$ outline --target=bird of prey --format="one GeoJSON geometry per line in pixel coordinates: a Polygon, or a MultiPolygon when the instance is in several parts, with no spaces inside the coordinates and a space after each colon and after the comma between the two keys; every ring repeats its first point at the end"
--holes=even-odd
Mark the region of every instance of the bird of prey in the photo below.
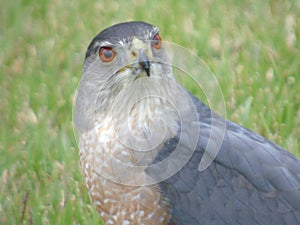
{"type": "Polygon", "coordinates": [[[228,224],[233,225],[300,224],[300,160],[274,143],[251,131],[221,117],[181,86],[173,76],[173,70],[157,27],[144,22],[133,21],[114,25],[100,32],[92,41],[87,49],[82,76],[75,101],[74,122],[79,134],[80,161],[83,175],[91,200],[106,224],[126,225],[130,224],[143,225],[165,224],[174,225],[219,225],[228,224]],[[212,156],[203,170],[199,167],[202,157],[212,156]]]}

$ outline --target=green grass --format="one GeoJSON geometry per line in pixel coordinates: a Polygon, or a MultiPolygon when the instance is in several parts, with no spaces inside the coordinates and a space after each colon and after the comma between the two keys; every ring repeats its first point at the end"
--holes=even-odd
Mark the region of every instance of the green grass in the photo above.
{"type": "MultiPolygon", "coordinates": [[[[118,22],[132,20],[145,20],[160,27],[162,39],[179,44],[191,50],[204,60],[214,72],[221,86],[226,103],[228,118],[257,132],[277,143],[300,157],[300,90],[300,4],[298,0],[284,1],[249,1],[232,0],[224,2],[219,0],[197,1],[160,1],[156,0],[115,3],[111,1],[102,2],[70,1],[46,1],[15,0],[0,2],[0,66],[1,95],[0,108],[1,129],[0,138],[0,224],[100,224],[100,219],[90,202],[80,173],[78,151],[72,128],[72,106],[73,96],[80,77],[86,48],[91,40],[101,29],[118,22]],[[297,40],[292,41],[295,35],[297,40]]],[[[188,87],[195,94],[200,93],[196,88],[188,87]]]]}

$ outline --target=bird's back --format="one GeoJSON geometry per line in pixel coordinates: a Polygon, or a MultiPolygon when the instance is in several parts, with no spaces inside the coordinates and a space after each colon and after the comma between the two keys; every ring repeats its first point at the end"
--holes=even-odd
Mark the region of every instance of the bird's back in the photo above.
{"type": "MultiPolygon", "coordinates": [[[[262,224],[300,224],[300,161],[291,154],[260,136],[240,126],[229,121],[225,121],[226,125],[225,135],[221,148],[216,157],[206,170],[199,172],[199,165],[209,139],[211,130],[211,111],[193,96],[199,115],[201,128],[198,145],[188,163],[172,177],[159,183],[162,192],[169,200],[172,207],[172,218],[170,224],[176,225],[187,224],[262,224]]],[[[175,147],[177,141],[173,140],[166,143],[157,158],[158,159],[175,147]]],[[[218,120],[223,119],[215,115],[218,120]]]]}

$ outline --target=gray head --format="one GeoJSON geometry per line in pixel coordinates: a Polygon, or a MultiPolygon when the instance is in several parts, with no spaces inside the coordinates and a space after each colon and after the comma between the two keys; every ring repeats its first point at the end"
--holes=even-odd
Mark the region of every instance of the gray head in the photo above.
{"type": "Polygon", "coordinates": [[[116,98],[124,89],[128,88],[127,97],[123,99],[119,99],[120,103],[126,104],[126,101],[133,96],[137,96],[143,92],[155,89],[159,91],[165,90],[165,88],[159,88],[155,86],[160,82],[153,82],[153,78],[173,79],[172,69],[170,65],[159,35],[159,29],[153,25],[143,22],[127,22],[114,25],[100,32],[91,42],[87,50],[82,76],[77,94],[74,122],[80,132],[92,128],[96,118],[103,116],[110,110],[116,98]],[[132,86],[135,82],[140,84],[138,89],[136,85],[132,86]]]}

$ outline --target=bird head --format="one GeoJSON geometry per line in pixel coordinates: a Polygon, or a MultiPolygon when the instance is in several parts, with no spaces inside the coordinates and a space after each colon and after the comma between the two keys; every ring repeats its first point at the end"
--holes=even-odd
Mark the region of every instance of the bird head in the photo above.
{"type": "Polygon", "coordinates": [[[107,114],[116,98],[123,90],[127,97],[121,95],[122,99],[120,100],[121,104],[128,104],[128,98],[132,100],[132,96],[144,96],[155,92],[160,95],[165,95],[158,92],[167,92],[168,88],[162,86],[165,80],[175,80],[173,76],[172,70],[157,27],[144,22],[127,22],[114,25],[100,32],[91,42],[87,50],[84,65],[82,76],[77,95],[75,114],[75,123],[80,130],[85,130],[91,128],[95,119],[95,114],[107,114]]]}
{"type": "Polygon", "coordinates": [[[166,53],[163,47],[158,28],[145,22],[128,22],[114,25],[100,32],[92,41],[87,50],[83,74],[88,67],[90,71],[94,69],[101,69],[101,74],[98,73],[97,77],[103,75],[102,79],[106,80],[111,76],[119,75],[128,80],[135,80],[137,77],[145,75],[149,76],[154,75],[166,75],[166,72],[171,72],[166,53]],[[164,74],[160,74],[163,70],[164,74]],[[151,70],[154,70],[153,74],[151,70]]]}

